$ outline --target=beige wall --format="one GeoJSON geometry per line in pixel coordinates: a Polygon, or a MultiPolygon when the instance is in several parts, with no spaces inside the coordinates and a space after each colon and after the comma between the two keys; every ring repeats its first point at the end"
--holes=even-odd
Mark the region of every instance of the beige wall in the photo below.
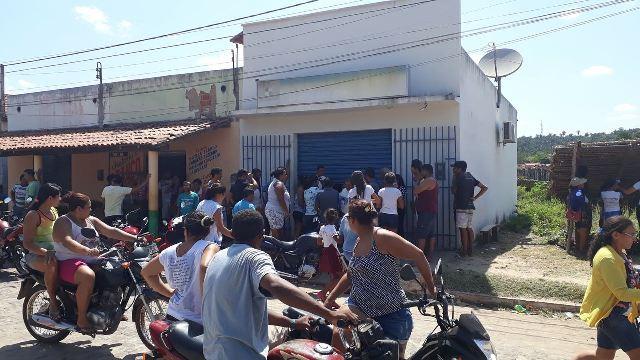
{"type": "Polygon", "coordinates": [[[13,185],[19,182],[19,178],[24,170],[33,167],[33,156],[29,155],[25,156],[12,156],[8,157],[8,182],[7,189],[13,188],[13,185]]]}
{"type": "Polygon", "coordinates": [[[199,178],[206,181],[212,167],[222,167],[224,176],[224,182],[228,187],[229,183],[229,175],[233,172],[237,171],[240,163],[240,154],[238,151],[240,140],[240,135],[238,122],[233,122],[230,127],[205,131],[196,135],[183,138],[171,143],[170,147],[170,151],[184,151],[186,154],[186,167],[187,179],[190,181],[199,178]]]}
{"type": "Polygon", "coordinates": [[[91,199],[101,201],[101,196],[102,190],[106,184],[106,178],[109,173],[109,156],[107,152],[100,153],[72,154],[71,181],[73,191],[83,193],[89,195],[91,199]],[[99,170],[103,170],[104,178],[102,181],[98,181],[97,176],[99,170]]]}

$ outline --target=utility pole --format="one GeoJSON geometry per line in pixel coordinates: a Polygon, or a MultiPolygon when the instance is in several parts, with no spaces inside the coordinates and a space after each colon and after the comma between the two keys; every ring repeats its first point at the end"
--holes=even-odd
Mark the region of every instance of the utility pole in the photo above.
{"type": "Polygon", "coordinates": [[[5,81],[4,64],[0,64],[0,123],[2,123],[1,127],[4,131],[4,124],[7,120],[7,116],[5,110],[6,105],[5,102],[5,81]]]}
{"type": "Polygon", "coordinates": [[[236,42],[236,47],[235,54],[232,48],[232,52],[233,74],[233,92],[235,99],[235,110],[239,110],[239,85],[238,72],[239,58],[237,58],[236,55],[239,57],[239,54],[238,45],[236,42]]]}
{"type": "Polygon", "coordinates": [[[104,113],[103,90],[103,83],[102,66],[101,62],[97,62],[96,69],[96,77],[99,81],[98,94],[98,126],[103,128],[104,122],[104,113]]]}

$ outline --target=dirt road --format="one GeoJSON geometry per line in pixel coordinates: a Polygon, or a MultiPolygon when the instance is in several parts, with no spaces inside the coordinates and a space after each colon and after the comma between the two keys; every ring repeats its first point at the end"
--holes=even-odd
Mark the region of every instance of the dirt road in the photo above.
{"type": "MultiPolygon", "coordinates": [[[[123,359],[132,360],[141,358],[141,354],[146,350],[139,340],[132,322],[123,323],[115,334],[108,336],[99,336],[94,339],[76,334],[72,334],[59,345],[45,345],[36,343],[25,329],[22,319],[22,301],[15,299],[19,289],[19,282],[13,272],[5,269],[0,271],[0,296],[2,328],[0,339],[0,359],[38,359],[83,360],[123,359]]],[[[499,359],[522,360],[544,359],[549,360],[565,360],[582,351],[595,349],[594,331],[585,327],[581,322],[575,319],[563,320],[534,315],[521,315],[502,311],[457,307],[457,313],[475,311],[491,335],[498,354],[499,359]]],[[[415,328],[408,349],[410,354],[420,346],[423,339],[435,326],[433,319],[424,317],[414,312],[415,328]]],[[[283,304],[274,300],[269,306],[279,310],[283,308],[283,304]]],[[[623,354],[619,354],[616,359],[624,359],[623,354]]]]}

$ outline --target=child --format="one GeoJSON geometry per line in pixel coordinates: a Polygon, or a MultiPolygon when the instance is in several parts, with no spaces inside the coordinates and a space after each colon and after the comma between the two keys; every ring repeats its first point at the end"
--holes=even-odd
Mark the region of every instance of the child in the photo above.
{"type": "Polygon", "coordinates": [[[622,194],[619,191],[619,182],[616,180],[610,179],[602,186],[601,191],[601,197],[603,205],[602,215],[601,219],[603,224],[608,218],[613,216],[617,216],[621,215],[620,199],[622,198],[622,194]]]}
{"type": "Polygon", "coordinates": [[[330,208],[326,210],[324,216],[325,220],[325,224],[320,227],[319,235],[322,242],[323,248],[319,264],[319,273],[330,273],[331,279],[317,295],[318,299],[324,302],[328,294],[337,284],[343,275],[346,267],[339,253],[337,244],[338,236],[336,226],[339,216],[337,209],[330,208]]]}
{"type": "Polygon", "coordinates": [[[396,185],[396,175],[392,172],[387,172],[384,177],[385,187],[379,190],[378,195],[381,200],[381,207],[379,217],[378,219],[380,227],[384,228],[393,232],[397,232],[399,224],[399,220],[398,209],[404,209],[404,199],[401,192],[396,185]]]}

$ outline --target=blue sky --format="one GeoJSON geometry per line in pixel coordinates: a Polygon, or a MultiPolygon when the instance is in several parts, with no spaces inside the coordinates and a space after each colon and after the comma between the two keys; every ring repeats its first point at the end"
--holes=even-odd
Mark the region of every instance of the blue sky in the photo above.
{"type": "MultiPolygon", "coordinates": [[[[521,70],[503,81],[505,95],[519,109],[519,136],[540,134],[541,121],[545,133],[607,131],[621,127],[640,127],[640,74],[636,65],[640,56],[637,36],[640,32],[640,10],[634,12],[510,45],[524,56],[524,64],[521,70]]],[[[115,43],[211,23],[292,4],[296,0],[238,0],[230,2],[210,1],[132,1],[114,0],[108,1],[58,0],[54,2],[11,1],[3,4],[0,33],[4,34],[0,54],[0,61],[9,61],[115,43]]],[[[226,39],[159,51],[111,58],[103,60],[105,82],[229,67],[231,45],[226,39]],[[135,65],[139,63],[165,59],[171,60],[135,65]]],[[[596,4],[602,1],[550,0],[462,0],[462,22],[465,30],[582,6],[596,4]]],[[[70,87],[95,83],[95,60],[62,66],[6,74],[8,93],[40,91],[56,87],[70,87]]],[[[623,4],[534,24],[462,39],[466,50],[482,48],[491,42],[500,43],[557,27],[566,26],[614,12],[640,6],[638,0],[623,4]]],[[[6,71],[74,59],[92,58],[101,55],[230,35],[241,31],[240,23],[227,26],[120,48],[47,62],[8,67],[6,71]]],[[[269,17],[374,2],[322,0],[312,4],[263,17],[269,17]]],[[[484,52],[471,53],[477,61],[484,52]]]]}

